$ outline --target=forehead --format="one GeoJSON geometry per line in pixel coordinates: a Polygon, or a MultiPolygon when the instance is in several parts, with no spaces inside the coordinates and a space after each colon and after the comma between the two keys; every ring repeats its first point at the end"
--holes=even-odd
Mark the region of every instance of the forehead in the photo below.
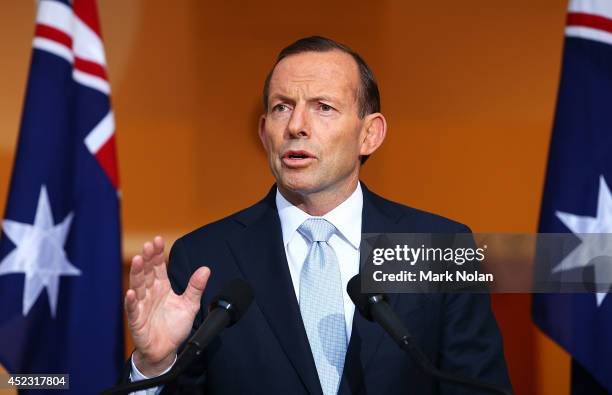
{"type": "Polygon", "coordinates": [[[332,50],[324,52],[306,52],[289,56],[280,61],[276,66],[270,80],[270,96],[277,94],[285,95],[294,93],[298,90],[310,95],[324,95],[329,94],[345,96],[354,100],[359,83],[359,71],[355,60],[348,54],[338,50],[332,50]]]}

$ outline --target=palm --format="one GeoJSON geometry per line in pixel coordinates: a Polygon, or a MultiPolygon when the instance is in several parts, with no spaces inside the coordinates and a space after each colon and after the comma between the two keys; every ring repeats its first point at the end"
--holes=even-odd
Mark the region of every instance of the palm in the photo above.
{"type": "Polygon", "coordinates": [[[167,275],[165,262],[163,258],[163,243],[159,237],[152,243],[146,243],[143,251],[143,255],[134,257],[130,274],[130,288],[126,296],[126,308],[128,312],[128,321],[135,347],[145,358],[148,362],[155,364],[174,354],[180,345],[187,337],[191,329],[195,317],[200,307],[200,298],[209,274],[208,268],[200,268],[192,277],[185,292],[181,295],[175,294],[170,285],[167,275]]]}

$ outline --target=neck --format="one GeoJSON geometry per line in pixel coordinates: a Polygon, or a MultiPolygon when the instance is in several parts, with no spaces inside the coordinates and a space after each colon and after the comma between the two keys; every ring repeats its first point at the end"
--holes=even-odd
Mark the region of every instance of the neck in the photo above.
{"type": "Polygon", "coordinates": [[[357,187],[358,179],[357,177],[349,183],[345,183],[341,186],[332,190],[324,190],[313,192],[307,192],[305,193],[289,190],[277,184],[279,191],[290,203],[312,216],[323,216],[337,207],[351,196],[357,187]]]}

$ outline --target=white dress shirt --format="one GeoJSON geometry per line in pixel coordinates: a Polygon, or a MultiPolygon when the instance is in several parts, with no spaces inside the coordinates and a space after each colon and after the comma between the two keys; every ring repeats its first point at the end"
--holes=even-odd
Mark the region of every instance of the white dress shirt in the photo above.
{"type": "MultiPolygon", "coordinates": [[[[277,190],[276,197],[276,204],[281,224],[283,242],[293,286],[297,300],[299,301],[300,277],[302,268],[310,248],[310,243],[298,231],[299,226],[309,218],[322,218],[333,224],[336,230],[328,242],[337,255],[341,276],[347,340],[350,340],[352,329],[353,316],[355,307],[347,293],[346,288],[348,281],[359,272],[359,248],[361,240],[361,234],[363,195],[359,182],[354,192],[343,202],[331,211],[321,217],[313,217],[292,204],[277,190]]],[[[147,378],[136,367],[132,359],[131,363],[132,367],[130,375],[131,381],[139,381],[147,378]]],[[[156,387],[149,389],[135,392],[131,394],[142,395],[157,395],[163,387],[156,387]]]]}
{"type": "MultiPolygon", "coordinates": [[[[331,211],[319,218],[325,219],[336,227],[336,233],[327,241],[337,255],[341,276],[347,339],[350,339],[354,311],[355,307],[347,293],[346,288],[348,281],[359,272],[359,249],[361,238],[361,231],[363,196],[359,182],[354,192],[343,202],[331,211]]],[[[277,189],[276,198],[276,204],[281,223],[282,235],[290,273],[297,300],[299,301],[300,279],[302,269],[310,248],[310,243],[298,230],[301,224],[309,218],[315,218],[293,205],[283,197],[277,189]]]]}

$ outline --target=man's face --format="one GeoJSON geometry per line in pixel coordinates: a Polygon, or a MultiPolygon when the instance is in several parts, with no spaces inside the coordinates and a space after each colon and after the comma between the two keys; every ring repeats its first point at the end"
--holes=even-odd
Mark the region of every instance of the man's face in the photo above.
{"type": "Polygon", "coordinates": [[[340,51],[334,50],[326,52],[308,52],[289,56],[277,64],[270,81],[267,113],[262,116],[259,128],[259,134],[269,159],[271,169],[281,190],[287,190],[300,195],[325,191],[335,192],[348,189],[357,182],[360,164],[360,155],[369,153],[364,146],[365,133],[364,120],[359,118],[359,104],[357,98],[357,90],[360,83],[357,64],[351,56],[340,51]]]}

